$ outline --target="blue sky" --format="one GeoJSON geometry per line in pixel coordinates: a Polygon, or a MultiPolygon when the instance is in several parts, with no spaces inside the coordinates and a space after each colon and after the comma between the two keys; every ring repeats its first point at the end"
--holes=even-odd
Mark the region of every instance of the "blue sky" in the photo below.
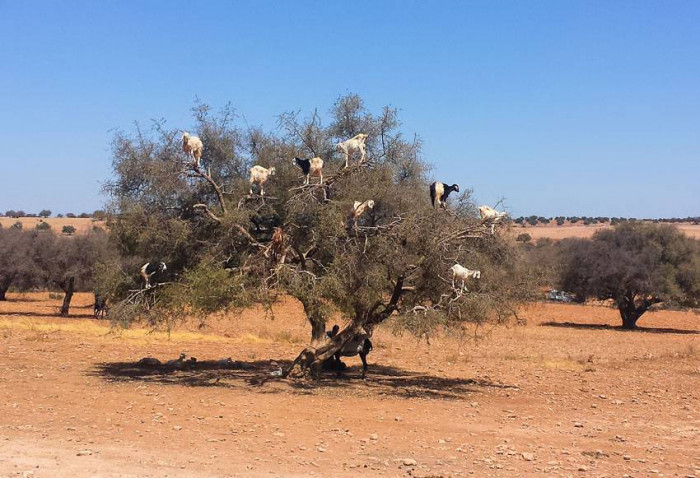
{"type": "Polygon", "coordinates": [[[700,215],[700,2],[592,1],[458,1],[276,2],[254,1],[20,1],[0,0],[0,139],[0,211],[21,208],[32,213],[46,207],[56,212],[90,212],[105,203],[100,186],[110,174],[110,142],[115,128],[129,129],[134,122],[164,117],[173,126],[185,128],[192,124],[189,110],[197,96],[215,108],[231,101],[248,123],[274,129],[278,113],[291,110],[328,109],[339,94],[359,93],[372,110],[388,104],[399,108],[406,134],[419,133],[436,179],[472,188],[479,203],[493,204],[503,196],[512,214],[660,217],[700,215]]]}

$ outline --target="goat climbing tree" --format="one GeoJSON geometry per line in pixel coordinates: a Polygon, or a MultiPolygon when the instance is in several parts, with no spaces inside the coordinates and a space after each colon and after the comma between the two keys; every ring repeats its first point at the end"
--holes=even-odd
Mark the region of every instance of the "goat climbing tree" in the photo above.
{"type": "Polygon", "coordinates": [[[292,376],[309,376],[360,329],[371,329],[391,318],[394,327],[422,335],[440,327],[461,327],[468,322],[502,322],[515,315],[518,303],[528,298],[533,286],[529,269],[522,266],[513,239],[480,226],[468,191],[453,199],[451,209],[436,211],[430,206],[427,172],[430,166],[421,159],[421,141],[415,136],[407,140],[401,132],[396,110],[386,106],[377,116],[367,111],[358,95],[341,96],[330,110],[328,126],[324,126],[318,111],[303,119],[298,111],[279,115],[279,135],[252,128],[237,128],[233,111],[229,106],[216,116],[204,105],[195,106],[195,132],[205,144],[201,163],[193,163],[182,151],[178,129],[168,129],[163,122],[155,123],[151,132],[117,133],[114,142],[114,177],[108,184],[115,220],[112,228],[125,255],[163,258],[178,275],[172,286],[161,288],[157,307],[142,312],[150,318],[180,316],[186,311],[203,315],[225,308],[244,307],[254,302],[270,303],[280,294],[291,295],[301,301],[311,326],[311,345],[303,350],[288,373],[292,376]],[[360,133],[367,133],[367,162],[359,165],[356,157],[347,169],[332,145],[360,133]],[[302,173],[293,163],[294,156],[324,158],[324,184],[303,185],[302,173]],[[248,170],[255,163],[278,172],[267,182],[265,198],[248,194],[248,170]],[[450,267],[456,263],[482,271],[481,281],[469,283],[467,293],[451,289],[450,267]],[[327,320],[336,313],[346,318],[345,327],[332,341],[324,341],[327,320]],[[374,200],[374,206],[352,222],[348,219],[354,201],[374,200]]]}

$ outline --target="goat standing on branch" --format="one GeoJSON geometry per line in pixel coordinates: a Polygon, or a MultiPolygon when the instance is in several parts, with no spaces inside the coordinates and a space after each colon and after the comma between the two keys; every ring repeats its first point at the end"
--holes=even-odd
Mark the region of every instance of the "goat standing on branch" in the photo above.
{"type": "Polygon", "coordinates": [[[142,266],[140,272],[141,277],[144,279],[144,288],[148,289],[154,286],[151,281],[154,275],[162,275],[167,269],[167,265],[163,262],[148,262],[142,266]]]}
{"type": "Polygon", "coordinates": [[[500,212],[493,208],[484,205],[478,208],[481,219],[481,223],[484,224],[490,223],[491,227],[491,233],[493,234],[495,229],[495,225],[502,222],[503,218],[507,217],[507,212],[500,212]]]}
{"type": "Polygon", "coordinates": [[[203,150],[203,144],[199,137],[190,135],[188,132],[183,132],[182,141],[183,139],[183,151],[195,162],[200,166],[200,161],[202,156],[203,150]]]}
{"type": "Polygon", "coordinates": [[[459,192],[459,184],[454,184],[450,186],[441,182],[437,181],[430,184],[430,195],[433,207],[437,209],[438,207],[445,208],[446,206],[446,200],[452,191],[459,192]]]}
{"type": "Polygon", "coordinates": [[[264,197],[264,185],[270,177],[275,175],[275,168],[271,167],[268,169],[258,165],[255,165],[250,170],[250,194],[253,195],[253,184],[256,184],[259,190],[259,195],[264,197]]]}
{"type": "Polygon", "coordinates": [[[482,273],[478,270],[471,270],[464,267],[459,264],[456,264],[451,267],[453,273],[452,284],[453,290],[455,287],[455,279],[461,280],[461,287],[460,291],[466,290],[465,281],[469,278],[480,279],[482,273]]]}
{"type": "Polygon", "coordinates": [[[304,185],[309,185],[310,175],[316,176],[320,177],[320,183],[318,184],[323,184],[323,173],[322,169],[325,162],[319,157],[315,157],[310,159],[305,159],[294,157],[293,163],[300,167],[305,176],[305,181],[304,185]]]}
{"type": "Polygon", "coordinates": [[[360,165],[365,162],[366,154],[366,148],[365,144],[368,134],[360,133],[352,138],[336,144],[336,149],[344,154],[345,163],[344,167],[347,168],[349,161],[349,152],[358,151],[362,154],[359,162],[360,165]]]}

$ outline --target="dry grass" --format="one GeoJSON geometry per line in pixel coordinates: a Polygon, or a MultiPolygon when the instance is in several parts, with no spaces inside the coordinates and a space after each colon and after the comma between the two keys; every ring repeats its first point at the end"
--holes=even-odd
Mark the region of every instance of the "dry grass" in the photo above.
{"type": "MultiPolygon", "coordinates": [[[[582,224],[569,224],[567,223],[561,226],[555,224],[531,226],[522,227],[514,224],[510,230],[512,234],[517,235],[523,233],[528,233],[535,240],[542,238],[548,238],[554,240],[559,240],[567,238],[591,238],[596,231],[612,227],[608,224],[604,225],[599,224],[586,226],[582,224]]],[[[677,224],[678,229],[690,237],[700,240],[700,225],[687,224],[677,224]]]]}
{"type": "Polygon", "coordinates": [[[18,221],[22,224],[24,230],[32,230],[41,222],[45,222],[49,224],[53,232],[60,234],[64,226],[72,226],[76,228],[76,234],[86,234],[92,230],[94,226],[100,227],[104,229],[106,227],[104,221],[98,221],[91,218],[45,218],[26,217],[18,218],[0,217],[0,224],[4,228],[8,228],[18,221]]]}

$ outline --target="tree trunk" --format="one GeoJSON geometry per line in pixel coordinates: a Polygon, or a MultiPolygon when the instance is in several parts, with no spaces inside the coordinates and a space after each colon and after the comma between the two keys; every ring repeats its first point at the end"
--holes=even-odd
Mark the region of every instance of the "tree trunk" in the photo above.
{"type": "Polygon", "coordinates": [[[1,281],[0,282],[0,301],[6,301],[6,293],[10,286],[12,282],[12,278],[6,278],[1,281]]]}
{"type": "Polygon", "coordinates": [[[60,311],[60,316],[69,316],[69,309],[71,300],[74,293],[74,288],[75,278],[71,277],[67,279],[67,284],[64,289],[65,293],[62,305],[60,311]]]}
{"type": "Polygon", "coordinates": [[[647,310],[650,304],[645,299],[638,307],[635,303],[634,296],[627,296],[618,301],[618,307],[622,320],[622,329],[632,330],[637,328],[636,324],[639,319],[647,310]]]}
{"type": "Polygon", "coordinates": [[[366,310],[361,312],[357,310],[356,315],[351,324],[341,331],[329,341],[324,343],[318,347],[311,346],[304,349],[294,361],[284,376],[291,378],[317,378],[323,363],[341,349],[345,343],[349,341],[365,327],[371,328],[387,319],[398,307],[398,303],[403,293],[412,288],[404,288],[404,277],[400,276],[397,280],[391,297],[386,305],[379,300],[366,310]]]}

